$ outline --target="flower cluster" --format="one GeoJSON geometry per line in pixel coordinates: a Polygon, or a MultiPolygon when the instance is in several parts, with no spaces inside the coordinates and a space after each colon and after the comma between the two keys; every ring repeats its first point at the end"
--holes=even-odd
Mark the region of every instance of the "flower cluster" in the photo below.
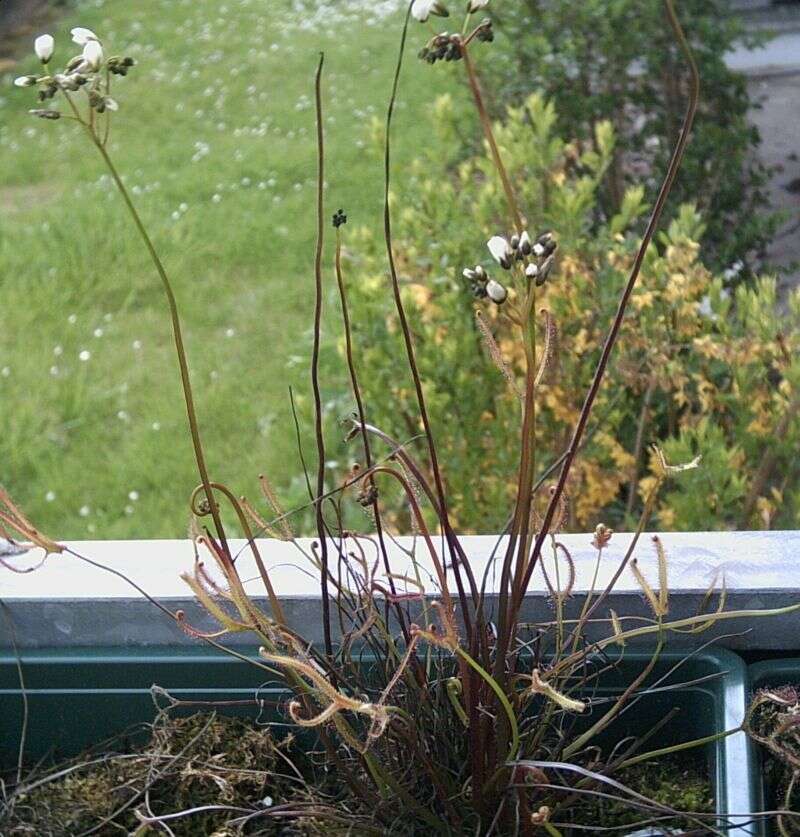
{"type": "MultiPolygon", "coordinates": [[[[14,84],[18,87],[38,87],[38,103],[44,103],[55,98],[58,93],[62,93],[79,119],[75,104],[69,94],[85,88],[89,110],[100,114],[118,110],[117,101],[109,95],[111,75],[125,76],[135,63],[132,58],[120,56],[106,57],[102,43],[94,32],[84,27],[76,27],[71,30],[72,41],[81,48],[81,52],[70,59],[61,72],[21,76],[15,79],[14,84]]],[[[51,62],[55,49],[55,40],[50,34],[37,36],[34,42],[34,52],[45,68],[51,62]]],[[[61,111],[51,108],[38,108],[30,111],[33,116],[56,121],[62,117],[61,111]]]]}
{"type": "MultiPolygon", "coordinates": [[[[463,56],[463,49],[474,39],[486,42],[491,42],[494,38],[491,19],[486,18],[469,34],[443,32],[435,35],[419,52],[419,58],[431,64],[441,60],[449,61],[460,60],[463,56]]],[[[439,0],[414,0],[410,13],[420,22],[427,22],[431,15],[449,17],[449,11],[439,0]]],[[[468,0],[465,27],[470,15],[488,6],[489,0],[468,0]]]]}
{"type": "Polygon", "coordinates": [[[462,50],[461,39],[459,35],[451,35],[445,32],[437,35],[428,42],[419,52],[419,57],[423,60],[431,64],[441,60],[450,61],[462,59],[462,50]]]}
{"type": "MultiPolygon", "coordinates": [[[[498,235],[492,236],[486,244],[493,258],[504,270],[511,271],[517,264],[521,269],[527,283],[533,282],[538,288],[544,285],[551,273],[554,262],[557,244],[551,232],[544,232],[533,242],[526,230],[509,238],[498,235]]],[[[473,268],[465,268],[462,275],[470,282],[470,290],[477,299],[487,298],[499,305],[506,301],[508,295],[507,286],[489,277],[482,265],[477,265],[473,268]]]]}
{"type": "Polygon", "coordinates": [[[462,275],[470,282],[470,289],[473,295],[477,299],[481,299],[488,298],[497,304],[501,304],[507,299],[507,290],[502,284],[489,277],[482,265],[477,265],[473,268],[465,268],[462,275]]]}

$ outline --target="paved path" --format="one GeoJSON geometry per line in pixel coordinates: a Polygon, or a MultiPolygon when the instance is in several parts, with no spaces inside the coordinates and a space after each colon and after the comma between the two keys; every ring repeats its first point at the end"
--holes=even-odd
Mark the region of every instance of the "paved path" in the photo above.
{"type": "Polygon", "coordinates": [[[739,0],[739,6],[749,6],[742,14],[749,28],[775,32],[776,36],[763,47],[752,51],[738,49],[728,54],[727,61],[728,66],[746,74],[752,99],[757,106],[751,112],[751,120],[759,130],[763,141],[758,156],[775,171],[768,185],[768,194],[774,209],[784,211],[789,215],[768,250],[768,261],[780,269],[780,286],[784,292],[800,283],[800,247],[800,19],[800,3],[764,8],[764,0],[739,0]]]}

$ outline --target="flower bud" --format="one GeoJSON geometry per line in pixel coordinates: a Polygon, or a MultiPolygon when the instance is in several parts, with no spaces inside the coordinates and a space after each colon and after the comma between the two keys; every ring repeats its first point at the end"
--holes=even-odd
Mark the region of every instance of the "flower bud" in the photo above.
{"type": "Polygon", "coordinates": [[[487,242],[487,246],[491,254],[500,265],[505,269],[510,269],[513,256],[513,252],[507,240],[501,236],[494,236],[487,242]]]}
{"type": "Polygon", "coordinates": [[[37,56],[43,64],[47,64],[53,55],[54,47],[54,40],[52,36],[47,33],[36,38],[34,42],[34,50],[37,56]]]}
{"type": "Polygon", "coordinates": [[[542,286],[546,282],[552,269],[554,261],[554,256],[550,255],[543,263],[539,269],[538,275],[536,278],[536,286],[542,286]]]}
{"type": "Polygon", "coordinates": [[[488,6],[489,0],[469,0],[467,11],[468,14],[472,14],[479,10],[486,8],[488,6]]]}
{"type": "Polygon", "coordinates": [[[29,114],[43,119],[54,120],[60,119],[61,113],[58,111],[46,109],[33,109],[29,110],[29,114]]]}
{"type": "Polygon", "coordinates": [[[527,231],[523,231],[519,238],[519,248],[523,255],[528,256],[532,252],[532,248],[531,241],[529,235],[527,231]]]}
{"type": "Polygon", "coordinates": [[[77,91],[80,85],[75,74],[56,74],[53,78],[58,86],[65,90],[72,91],[77,91]]]}
{"type": "Polygon", "coordinates": [[[530,279],[536,279],[539,273],[539,268],[536,264],[532,263],[527,266],[525,270],[525,275],[530,279]]]}
{"type": "Polygon", "coordinates": [[[88,40],[84,47],[82,56],[84,61],[90,70],[95,71],[99,70],[102,64],[104,57],[102,46],[97,40],[88,40]]]}
{"type": "Polygon", "coordinates": [[[507,299],[508,293],[506,288],[500,283],[493,279],[489,279],[486,285],[486,293],[491,300],[498,305],[503,303],[507,299]]]}
{"type": "Polygon", "coordinates": [[[18,87],[27,87],[32,86],[36,84],[37,80],[36,76],[21,76],[14,79],[14,85],[18,87]]]}

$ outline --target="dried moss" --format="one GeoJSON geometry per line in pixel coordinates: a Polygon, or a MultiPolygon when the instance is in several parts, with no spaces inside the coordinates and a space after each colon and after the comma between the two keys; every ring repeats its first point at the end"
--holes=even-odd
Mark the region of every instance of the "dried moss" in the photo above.
{"type": "MultiPolygon", "coordinates": [[[[320,788],[326,772],[313,769],[309,763],[294,765],[290,760],[304,757],[290,739],[277,743],[268,730],[240,718],[200,714],[175,719],[163,714],[156,719],[145,742],[124,752],[88,755],[46,773],[73,769],[60,777],[35,786],[46,774],[28,777],[23,784],[33,789],[14,798],[14,804],[0,821],[0,833],[41,837],[71,837],[96,827],[100,835],[165,833],[142,824],[139,814],[163,815],[208,805],[222,805],[264,813],[243,825],[231,824],[242,812],[209,811],[167,821],[176,837],[230,837],[241,834],[282,835],[356,835],[382,833],[353,798],[348,801],[346,788],[320,788]],[[265,815],[288,803],[294,814],[283,817],[265,815]]],[[[614,778],[636,792],[677,809],[695,812],[714,812],[712,791],[703,760],[664,758],[639,765],[614,778]]],[[[635,824],[647,815],[622,803],[591,798],[568,811],[559,811],[556,820],[607,827],[635,824]]],[[[411,834],[401,822],[390,833],[411,834]]]]}
{"type": "MultiPolygon", "coordinates": [[[[288,774],[291,770],[279,753],[289,742],[276,743],[269,731],[240,718],[200,714],[175,719],[162,714],[157,718],[148,741],[131,752],[77,759],[57,769],[75,768],[61,778],[46,782],[15,798],[2,820],[4,833],[53,837],[73,835],[100,825],[99,834],[131,833],[143,825],[136,813],[151,810],[156,816],[206,805],[222,805],[251,809],[265,808],[286,800],[289,794],[298,794],[297,784],[288,774]]],[[[203,812],[168,823],[175,834],[187,837],[244,833],[225,826],[236,812],[203,812]]],[[[261,819],[260,823],[245,833],[295,834],[261,819]]],[[[34,786],[38,777],[30,776],[24,785],[34,786]]],[[[139,834],[149,833],[146,827],[139,834]]]]}
{"type": "MultiPolygon", "coordinates": [[[[754,697],[748,719],[749,734],[763,747],[764,763],[764,780],[768,806],[773,809],[800,812],[800,690],[792,685],[759,691],[754,697]]],[[[800,817],[781,817],[770,823],[773,834],[800,835],[800,817]]]]}

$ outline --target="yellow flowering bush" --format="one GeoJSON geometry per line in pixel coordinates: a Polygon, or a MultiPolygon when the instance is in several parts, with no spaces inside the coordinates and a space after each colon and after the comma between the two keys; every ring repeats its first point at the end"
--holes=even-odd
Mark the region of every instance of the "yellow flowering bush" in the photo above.
{"type": "MultiPolygon", "coordinates": [[[[571,478],[570,526],[577,530],[600,518],[617,527],[632,523],[652,480],[648,444],[659,439],[674,462],[702,454],[704,465],[663,498],[659,524],[676,529],[788,526],[798,523],[800,475],[790,452],[800,436],[797,412],[800,389],[800,296],[791,298],[787,314],[779,314],[774,280],[765,278],[728,296],[721,278],[712,275],[697,257],[704,223],[692,206],[685,205],[648,252],[611,369],[601,390],[587,439],[571,478]]],[[[394,232],[397,261],[436,435],[450,455],[446,479],[455,517],[462,530],[504,527],[503,511],[514,491],[523,347],[505,336],[494,307],[476,306],[462,272],[482,249],[489,273],[497,268],[483,244],[491,236],[507,228],[504,197],[486,148],[447,168],[438,160],[422,155],[406,173],[394,232]],[[507,367],[500,370],[492,356],[500,354],[507,367]]],[[[553,363],[540,385],[536,420],[537,472],[541,478],[566,446],[639,241],[640,226],[647,211],[642,187],[628,189],[617,215],[603,217],[598,196],[616,141],[609,123],[598,123],[592,143],[566,142],[555,134],[556,107],[534,94],[495,127],[498,143],[531,233],[552,230],[559,243],[553,276],[542,289],[537,304],[554,318],[553,363]]],[[[362,352],[361,367],[369,420],[398,440],[411,440],[419,433],[411,383],[395,369],[401,335],[387,296],[383,244],[361,229],[349,250],[355,340],[362,352]]],[[[461,121],[453,101],[445,96],[435,107],[437,128],[456,145],[461,121]]]]}

